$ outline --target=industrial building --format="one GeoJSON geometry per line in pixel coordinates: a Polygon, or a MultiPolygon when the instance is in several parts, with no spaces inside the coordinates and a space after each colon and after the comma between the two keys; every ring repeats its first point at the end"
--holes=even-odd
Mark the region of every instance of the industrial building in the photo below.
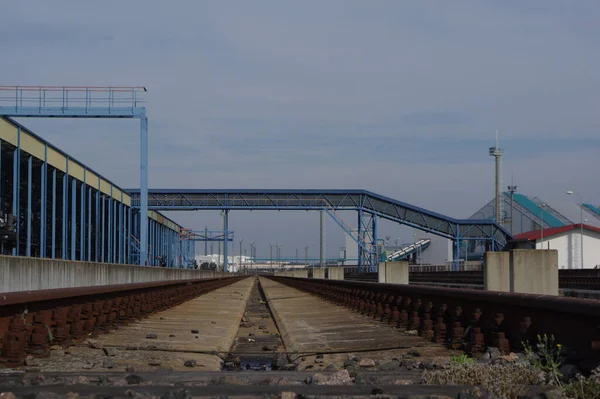
{"type": "MultiPolygon", "coordinates": [[[[131,209],[131,196],[118,186],[81,162],[46,141],[13,119],[0,117],[0,173],[2,180],[0,187],[1,214],[0,221],[2,254],[70,260],[132,264],[139,263],[139,211],[131,209]]],[[[188,242],[181,236],[182,228],[172,220],[155,211],[149,211],[148,242],[148,265],[186,266],[186,259],[193,259],[194,243],[188,242]]]]}
{"type": "MultiPolygon", "coordinates": [[[[570,191],[565,191],[565,200],[561,201],[553,200],[548,201],[537,197],[532,197],[514,192],[504,192],[502,196],[502,205],[501,224],[514,235],[515,245],[532,247],[557,249],[559,253],[559,267],[568,269],[587,268],[593,268],[600,264],[600,211],[599,206],[583,202],[577,194],[570,191]],[[569,197],[573,197],[574,201],[568,201],[569,197]]],[[[472,219],[489,218],[494,217],[496,200],[492,200],[472,215],[472,219]]]]}
{"type": "MultiPolygon", "coordinates": [[[[513,246],[524,248],[557,249],[559,253],[559,268],[571,269],[600,267],[600,207],[581,201],[546,201],[536,197],[530,197],[513,191],[500,193],[502,226],[514,235],[513,246]]],[[[447,266],[453,261],[455,249],[451,240],[434,234],[414,229],[413,234],[414,238],[412,242],[391,244],[382,240],[380,253],[389,260],[408,260],[413,264],[447,266]]],[[[482,262],[486,248],[477,241],[465,241],[461,244],[459,258],[463,265],[472,262],[482,262]]],[[[350,235],[346,234],[346,245],[341,252],[342,263],[348,265],[356,264],[357,245],[350,235]]],[[[487,219],[494,220],[496,216],[496,197],[473,214],[470,218],[476,220],[487,219]]],[[[577,197],[576,193],[568,192],[572,196],[577,197]]],[[[566,200],[568,195],[565,191],[566,200]]]]}

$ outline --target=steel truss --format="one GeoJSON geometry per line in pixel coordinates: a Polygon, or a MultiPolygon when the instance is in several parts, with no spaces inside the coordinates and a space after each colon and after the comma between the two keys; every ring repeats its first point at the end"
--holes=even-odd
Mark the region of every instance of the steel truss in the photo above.
{"type": "MultiPolygon", "coordinates": [[[[147,264],[149,235],[148,228],[147,188],[148,182],[147,174],[148,156],[148,120],[146,114],[145,102],[141,98],[142,93],[146,92],[145,87],[93,87],[29,86],[0,86],[0,116],[29,118],[34,117],[85,118],[135,118],[140,119],[140,141],[141,153],[139,203],[140,213],[145,216],[139,219],[140,225],[139,238],[139,263],[143,265],[147,264]]],[[[86,198],[84,184],[81,194],[83,202],[86,198]]],[[[123,213],[122,208],[113,211],[123,213]]],[[[47,184],[43,180],[42,185],[47,184]]]]}
{"type": "MultiPolygon", "coordinates": [[[[454,262],[458,264],[460,257],[460,249],[465,241],[485,241],[488,251],[498,251],[504,249],[512,237],[508,231],[491,220],[457,219],[446,216],[412,205],[364,190],[247,190],[163,189],[149,189],[148,194],[148,209],[169,211],[178,210],[220,210],[227,213],[232,210],[325,210],[331,215],[336,211],[345,210],[357,211],[359,215],[359,232],[356,238],[359,248],[359,261],[371,270],[376,269],[377,261],[377,219],[382,218],[453,240],[455,245],[454,262]]],[[[126,191],[132,196],[132,208],[140,207],[141,194],[139,189],[130,189],[126,191]]],[[[334,218],[348,233],[350,228],[334,218]]]]}

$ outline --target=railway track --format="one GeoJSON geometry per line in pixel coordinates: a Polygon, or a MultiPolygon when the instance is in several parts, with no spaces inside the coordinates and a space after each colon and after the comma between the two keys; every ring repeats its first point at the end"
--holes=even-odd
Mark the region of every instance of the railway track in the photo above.
{"type": "Polygon", "coordinates": [[[4,293],[0,295],[0,347],[2,351],[0,357],[0,365],[11,366],[22,364],[27,354],[39,356],[47,356],[51,344],[70,344],[96,333],[108,332],[157,312],[162,311],[219,288],[238,281],[240,277],[131,284],[4,293]]]}
{"type": "MultiPolygon", "coordinates": [[[[286,391],[307,395],[340,395],[367,396],[374,393],[407,397],[445,394],[454,397],[470,387],[459,384],[452,386],[423,385],[423,373],[450,367],[454,357],[466,352],[478,357],[492,349],[498,352],[495,362],[522,350],[521,341],[535,342],[537,334],[554,334],[567,349],[569,361],[585,373],[600,364],[600,302],[592,301],[418,286],[405,286],[367,282],[319,280],[266,276],[258,278],[238,277],[5,294],[0,299],[0,341],[2,350],[0,368],[0,391],[9,390],[20,397],[46,391],[62,396],[75,392],[92,397],[103,394],[117,397],[187,397],[191,395],[219,395],[253,397],[276,396],[286,391]]],[[[525,386],[525,391],[540,392],[552,388],[540,386],[525,386]]]]}
{"type": "MultiPolygon", "coordinates": [[[[433,271],[431,272],[409,272],[409,280],[411,284],[424,284],[439,285],[443,284],[449,286],[480,287],[484,286],[484,271],[433,271]]],[[[564,290],[573,290],[600,291],[600,270],[559,270],[559,289],[564,290]]],[[[378,282],[378,277],[377,273],[350,273],[345,276],[345,280],[371,282],[378,282]]]]}

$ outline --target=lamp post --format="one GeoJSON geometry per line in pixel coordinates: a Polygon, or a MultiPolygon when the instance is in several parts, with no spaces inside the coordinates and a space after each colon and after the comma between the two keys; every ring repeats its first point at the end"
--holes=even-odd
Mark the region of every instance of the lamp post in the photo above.
{"type": "Polygon", "coordinates": [[[544,203],[540,205],[540,219],[541,237],[541,249],[544,249],[544,237],[543,235],[544,231],[543,212],[543,208],[547,207],[546,206],[546,204],[544,203]]]}
{"type": "Polygon", "coordinates": [[[581,195],[570,190],[565,193],[568,195],[575,195],[579,197],[580,201],[580,236],[581,244],[580,242],[581,262],[581,269],[585,268],[584,267],[584,253],[583,244],[584,240],[583,231],[583,200],[581,195]]]}

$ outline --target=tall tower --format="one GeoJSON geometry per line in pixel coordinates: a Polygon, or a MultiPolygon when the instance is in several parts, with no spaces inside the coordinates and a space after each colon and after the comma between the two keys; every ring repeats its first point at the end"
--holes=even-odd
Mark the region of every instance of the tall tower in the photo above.
{"type": "Polygon", "coordinates": [[[489,148],[489,155],[495,157],[495,220],[497,224],[503,225],[503,208],[502,193],[501,189],[502,185],[502,163],[504,151],[498,147],[498,132],[496,129],[496,145],[489,148]]]}

